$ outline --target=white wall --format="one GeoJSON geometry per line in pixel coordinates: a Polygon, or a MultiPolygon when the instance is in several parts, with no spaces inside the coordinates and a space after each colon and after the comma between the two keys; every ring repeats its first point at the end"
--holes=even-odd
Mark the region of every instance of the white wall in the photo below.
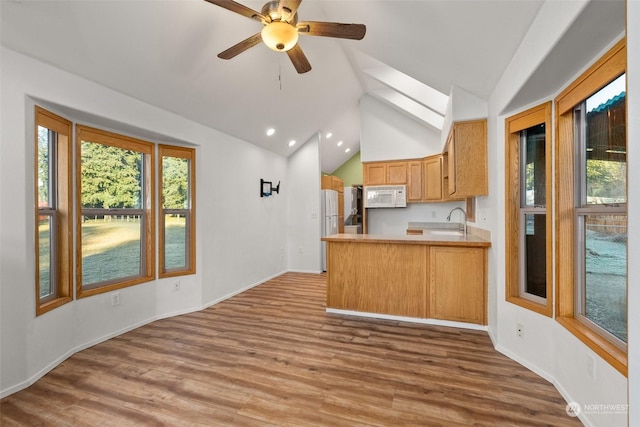
{"type": "Polygon", "coordinates": [[[266,200],[259,197],[259,178],[285,182],[287,175],[287,159],[209,128],[156,108],[12,51],[2,48],[1,102],[0,187],[0,350],[0,395],[5,395],[28,385],[75,351],[157,318],[201,308],[280,273],[287,269],[280,250],[287,246],[287,191],[284,183],[282,193],[266,200]],[[168,140],[181,140],[197,145],[197,274],[180,277],[181,287],[179,291],[170,290],[175,279],[158,280],[120,290],[122,304],[111,308],[108,293],[78,300],[35,318],[33,200],[33,163],[34,153],[31,96],[87,113],[93,117],[104,118],[106,123],[121,123],[128,128],[135,127],[166,136],[168,140]]]}
{"type": "Polygon", "coordinates": [[[447,139],[452,122],[471,120],[486,118],[488,115],[488,102],[463,89],[454,85],[451,88],[443,125],[443,130],[441,133],[441,146],[444,147],[447,139]]]}
{"type": "Polygon", "coordinates": [[[292,271],[312,272],[321,273],[320,233],[320,196],[321,180],[319,148],[320,134],[315,134],[305,144],[288,158],[288,168],[287,185],[289,189],[289,210],[288,245],[287,251],[288,261],[288,269],[292,271]]]}
{"type": "Polygon", "coordinates": [[[420,158],[442,152],[439,133],[413,119],[407,115],[368,95],[364,95],[360,101],[360,112],[361,130],[360,141],[362,162],[420,158]]]}
{"type": "MultiPolygon", "coordinates": [[[[627,9],[627,63],[629,71],[627,75],[627,85],[629,96],[627,100],[627,117],[632,119],[628,120],[627,148],[629,162],[638,165],[640,161],[640,121],[636,119],[640,116],[640,1],[626,1],[627,9]]],[[[629,408],[629,426],[640,426],[640,370],[640,287],[637,282],[640,275],[640,264],[636,262],[629,262],[628,269],[629,284],[628,289],[628,354],[629,402],[635,402],[629,408]]],[[[634,183],[640,182],[640,168],[631,166],[628,170],[628,190],[629,194],[628,211],[628,233],[635,239],[628,239],[628,260],[640,260],[640,254],[640,195],[640,187],[634,183]]]]}
{"type": "MultiPolygon", "coordinates": [[[[495,238],[489,258],[489,331],[496,348],[553,382],[566,399],[581,404],[627,404],[627,379],[614,369],[554,320],[521,308],[505,301],[504,226],[505,199],[504,190],[504,155],[505,149],[504,118],[530,107],[526,105],[517,111],[502,111],[536,69],[585,6],[587,1],[568,2],[545,2],[522,43],[489,100],[489,172],[490,196],[478,200],[478,208],[489,211],[487,224],[495,238]],[[596,360],[595,379],[591,379],[586,373],[587,361],[591,356],[596,360]],[[515,328],[517,322],[525,326],[524,338],[516,337],[515,328]]],[[[581,419],[586,425],[603,426],[627,426],[627,414],[593,413],[581,413],[581,419]]],[[[543,94],[533,105],[553,99],[556,93],[543,94]]],[[[634,215],[631,210],[633,195],[630,193],[630,224],[634,215]]],[[[629,312],[637,311],[638,304],[632,305],[630,300],[629,312]]],[[[628,161],[633,162],[633,154],[630,149],[628,161]]],[[[630,236],[639,236],[630,228],[630,236]]],[[[629,75],[634,70],[630,64],[629,75]]],[[[628,341],[634,341],[631,333],[628,341]]],[[[629,320],[630,330],[634,327],[629,320]]],[[[633,182],[630,171],[629,180],[633,182]]],[[[633,259],[630,251],[629,260],[633,259]]],[[[555,85],[559,82],[549,82],[555,85]]]]}

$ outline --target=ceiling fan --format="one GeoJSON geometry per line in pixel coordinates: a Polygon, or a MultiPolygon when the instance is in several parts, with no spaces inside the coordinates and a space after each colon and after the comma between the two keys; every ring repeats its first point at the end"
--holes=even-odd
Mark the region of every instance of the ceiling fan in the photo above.
{"type": "Polygon", "coordinates": [[[263,24],[262,31],[240,42],[217,55],[222,59],[230,59],[258,44],[262,41],[270,48],[275,51],[286,52],[298,73],[302,74],[311,70],[311,66],[298,43],[298,34],[358,40],[362,39],[367,31],[365,25],[359,24],[349,24],[329,22],[307,21],[298,22],[297,10],[302,0],[276,0],[267,2],[259,12],[232,0],[204,0],[210,3],[255,20],[263,24]]]}

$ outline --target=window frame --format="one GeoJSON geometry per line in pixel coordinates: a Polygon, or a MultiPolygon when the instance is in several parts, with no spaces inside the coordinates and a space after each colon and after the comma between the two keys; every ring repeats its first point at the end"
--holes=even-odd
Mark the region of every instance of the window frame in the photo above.
{"type": "MultiPolygon", "coordinates": [[[[150,281],[155,279],[155,148],[156,144],[114,133],[82,125],[76,125],[76,222],[76,297],[82,298],[123,288],[150,281]],[[144,226],[141,231],[141,252],[144,251],[144,255],[141,254],[141,274],[122,278],[122,280],[101,282],[87,286],[82,285],[82,220],[83,212],[81,200],[82,192],[82,140],[138,152],[143,154],[143,169],[142,197],[140,209],[106,209],[100,210],[114,215],[130,212],[141,213],[144,221],[144,226]]],[[[91,208],[92,212],[97,210],[91,208]]]]}
{"type": "Polygon", "coordinates": [[[506,198],[505,229],[505,280],[506,301],[549,317],[553,317],[553,222],[550,203],[552,199],[552,155],[553,151],[552,136],[552,103],[550,101],[531,108],[505,119],[505,194],[506,198]],[[547,178],[545,183],[546,263],[546,298],[536,297],[523,292],[524,268],[524,261],[523,256],[524,236],[523,215],[530,214],[541,214],[540,208],[529,207],[525,208],[521,207],[521,193],[524,186],[521,179],[523,172],[521,146],[521,131],[540,124],[545,124],[545,174],[547,178]]]}
{"type": "Polygon", "coordinates": [[[195,222],[196,191],[195,158],[195,149],[191,148],[158,144],[158,154],[159,212],[158,254],[159,260],[159,278],[172,277],[191,274],[195,274],[196,270],[196,245],[195,222]],[[164,196],[163,157],[172,157],[186,159],[189,161],[189,198],[188,196],[189,204],[188,208],[182,209],[164,209],[164,196]],[[165,269],[165,215],[174,213],[179,214],[184,214],[186,219],[187,237],[185,259],[185,268],[165,269]]]}
{"type": "Polygon", "coordinates": [[[575,130],[574,108],[587,98],[626,71],[626,39],[623,38],[601,57],[557,96],[555,100],[556,112],[555,177],[555,229],[556,277],[556,320],[581,341],[604,359],[623,375],[627,376],[627,352],[606,338],[587,322],[581,321],[576,304],[576,269],[578,261],[576,257],[576,193],[576,163],[574,134],[575,130]]]}
{"type": "Polygon", "coordinates": [[[34,212],[35,270],[35,290],[36,316],[44,314],[73,300],[73,273],[72,262],[73,258],[72,235],[73,226],[72,209],[73,203],[72,180],[72,122],[35,105],[34,120],[34,138],[35,142],[34,169],[34,212]],[[43,127],[56,134],[55,141],[50,145],[49,174],[52,180],[49,191],[53,201],[52,205],[45,208],[39,208],[39,136],[38,127],[43,127]],[[51,218],[50,234],[51,286],[55,287],[55,293],[42,299],[40,297],[40,257],[39,220],[41,216],[47,216],[51,218]]]}

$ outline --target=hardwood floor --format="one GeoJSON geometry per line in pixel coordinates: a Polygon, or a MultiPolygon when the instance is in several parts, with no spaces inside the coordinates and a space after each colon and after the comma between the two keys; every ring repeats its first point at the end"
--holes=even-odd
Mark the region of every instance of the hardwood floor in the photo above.
{"type": "Polygon", "coordinates": [[[203,311],[154,322],[75,354],[32,386],[0,401],[0,425],[5,426],[31,425],[80,426],[200,425],[205,426],[452,426],[460,425],[565,426],[581,425],[565,413],[565,402],[551,384],[494,350],[486,332],[350,317],[325,313],[325,275],[288,273],[203,311]]]}

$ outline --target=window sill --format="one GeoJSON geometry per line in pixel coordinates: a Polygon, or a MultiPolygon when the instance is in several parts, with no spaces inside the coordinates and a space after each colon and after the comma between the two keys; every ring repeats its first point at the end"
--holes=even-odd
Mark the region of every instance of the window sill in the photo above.
{"type": "Polygon", "coordinates": [[[556,320],[564,327],[592,350],[604,359],[624,376],[628,377],[628,365],[626,352],[609,341],[578,320],[572,317],[557,317],[556,320]]]}
{"type": "Polygon", "coordinates": [[[92,296],[113,291],[125,288],[139,284],[152,281],[156,278],[152,276],[142,276],[137,278],[129,280],[107,285],[98,286],[91,288],[86,288],[78,287],[76,291],[77,297],[78,299],[92,296]]]}
{"type": "Polygon", "coordinates": [[[61,306],[70,302],[73,300],[71,297],[60,297],[47,302],[42,304],[38,304],[36,307],[36,316],[41,315],[61,306]]]}
{"type": "Polygon", "coordinates": [[[552,305],[551,305],[549,300],[547,300],[547,304],[541,304],[519,296],[509,296],[505,299],[509,302],[519,306],[526,309],[533,311],[548,317],[552,317],[553,311],[552,305]]]}

